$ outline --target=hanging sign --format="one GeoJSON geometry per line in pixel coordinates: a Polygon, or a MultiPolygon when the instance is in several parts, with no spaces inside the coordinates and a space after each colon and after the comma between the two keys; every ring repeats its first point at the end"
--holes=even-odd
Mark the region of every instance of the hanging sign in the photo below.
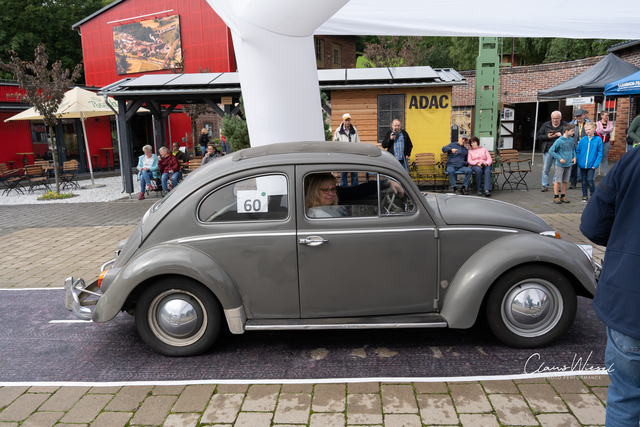
{"type": "Polygon", "coordinates": [[[590,104],[594,103],[594,97],[578,97],[576,98],[566,98],[566,105],[575,105],[590,104]]]}

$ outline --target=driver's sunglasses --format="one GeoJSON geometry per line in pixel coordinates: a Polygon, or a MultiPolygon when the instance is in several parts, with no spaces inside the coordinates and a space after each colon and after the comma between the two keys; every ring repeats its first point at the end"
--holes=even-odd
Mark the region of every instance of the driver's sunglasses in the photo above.
{"type": "Polygon", "coordinates": [[[330,188],[320,188],[320,192],[321,191],[324,193],[322,194],[335,193],[337,192],[337,188],[336,187],[332,187],[330,188]]]}

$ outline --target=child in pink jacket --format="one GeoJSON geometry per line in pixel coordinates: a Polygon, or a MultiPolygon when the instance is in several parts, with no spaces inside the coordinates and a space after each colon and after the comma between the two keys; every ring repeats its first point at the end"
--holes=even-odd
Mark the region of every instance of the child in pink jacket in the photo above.
{"type": "Polygon", "coordinates": [[[492,159],[490,154],[486,148],[480,146],[479,138],[473,135],[469,140],[471,147],[468,152],[468,156],[467,161],[474,174],[475,172],[478,192],[477,191],[478,196],[483,194],[481,185],[483,175],[484,177],[484,194],[487,198],[491,196],[491,169],[492,159]]]}

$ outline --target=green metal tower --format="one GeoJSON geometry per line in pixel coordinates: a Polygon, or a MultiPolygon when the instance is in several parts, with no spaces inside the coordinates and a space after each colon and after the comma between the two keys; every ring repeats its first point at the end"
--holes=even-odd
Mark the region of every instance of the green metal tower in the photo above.
{"type": "Polygon", "coordinates": [[[500,43],[500,39],[493,37],[480,37],[479,55],[476,61],[475,104],[474,134],[480,138],[484,138],[489,137],[493,138],[493,149],[499,152],[499,136],[498,131],[499,127],[500,101],[500,59],[499,55],[500,43]]]}

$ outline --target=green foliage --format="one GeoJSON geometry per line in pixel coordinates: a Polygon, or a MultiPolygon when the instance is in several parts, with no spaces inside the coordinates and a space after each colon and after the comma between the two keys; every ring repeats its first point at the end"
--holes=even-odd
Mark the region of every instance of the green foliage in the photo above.
{"type": "MultiPolygon", "coordinates": [[[[327,120],[328,114],[323,108],[322,113],[324,128],[325,140],[328,141],[332,141],[333,137],[331,126],[328,122],[327,120]]],[[[323,106],[328,103],[328,96],[325,92],[321,91],[320,92],[321,102],[321,106],[323,106]]]]}
{"type": "Polygon", "coordinates": [[[63,193],[53,192],[49,190],[49,191],[44,194],[38,198],[36,199],[39,200],[50,200],[65,199],[75,197],[79,195],[75,194],[71,193],[73,192],[67,193],[63,193]]]}
{"type": "MultiPolygon", "coordinates": [[[[227,142],[231,147],[233,151],[237,151],[246,148],[250,147],[250,143],[248,129],[246,121],[236,115],[227,115],[223,118],[223,122],[221,132],[225,137],[227,142]]],[[[243,100],[241,96],[239,106],[243,117],[245,114],[243,100]]]]}
{"type": "Polygon", "coordinates": [[[475,69],[476,65],[476,60],[479,54],[479,38],[475,37],[452,37],[452,44],[450,50],[450,57],[452,64],[452,68],[459,70],[468,70],[475,69]]]}
{"type": "Polygon", "coordinates": [[[545,62],[556,62],[579,59],[589,57],[603,55],[607,53],[607,48],[622,41],[620,40],[586,39],[568,39],[556,38],[551,41],[547,50],[545,58],[545,62]]]}
{"type": "Polygon", "coordinates": [[[151,42],[153,40],[149,37],[155,32],[151,28],[143,26],[141,23],[131,23],[133,24],[128,24],[118,27],[118,30],[123,33],[126,33],[138,40],[151,42]]]}
{"type": "MultiPolygon", "coordinates": [[[[101,0],[0,0],[0,61],[7,61],[10,57],[8,50],[14,50],[20,58],[30,61],[34,60],[34,51],[39,43],[45,43],[50,56],[56,60],[61,61],[63,68],[71,69],[77,64],[82,62],[81,38],[77,31],[72,30],[71,26],[103,7],[101,0]]],[[[11,74],[0,72],[0,78],[11,79],[11,74]]],[[[81,82],[85,81],[82,76],[81,82]]]]}

